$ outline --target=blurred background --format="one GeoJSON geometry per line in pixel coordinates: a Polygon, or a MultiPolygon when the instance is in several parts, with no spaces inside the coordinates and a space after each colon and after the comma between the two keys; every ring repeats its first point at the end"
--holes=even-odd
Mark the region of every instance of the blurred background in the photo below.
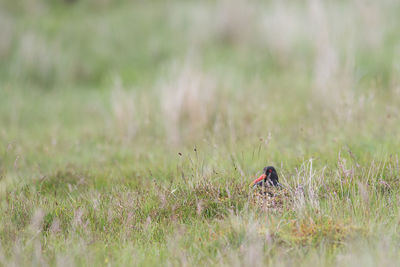
{"type": "Polygon", "coordinates": [[[17,144],[17,155],[24,155],[26,165],[30,156],[47,161],[59,157],[70,162],[85,163],[85,154],[88,161],[100,162],[109,160],[111,154],[127,153],[132,156],[177,152],[180,148],[206,145],[232,150],[261,143],[270,145],[270,158],[279,160],[286,157],[301,157],[315,153],[335,153],[346,144],[372,154],[394,151],[399,143],[399,115],[400,21],[398,17],[400,6],[398,1],[260,1],[229,0],[223,1],[183,1],[69,0],[60,1],[28,0],[13,1],[1,0],[0,6],[0,139],[3,144],[17,144]]]}

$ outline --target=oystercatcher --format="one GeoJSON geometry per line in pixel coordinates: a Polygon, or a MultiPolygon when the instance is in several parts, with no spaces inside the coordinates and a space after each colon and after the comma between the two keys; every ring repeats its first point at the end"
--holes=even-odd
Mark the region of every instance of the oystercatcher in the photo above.
{"type": "Polygon", "coordinates": [[[254,188],[260,186],[268,186],[266,187],[275,186],[281,186],[279,182],[277,173],[274,167],[272,166],[268,166],[263,169],[263,174],[258,178],[251,183],[251,186],[254,188]]]}
{"type": "Polygon", "coordinates": [[[254,187],[253,194],[250,199],[252,203],[256,206],[266,210],[280,211],[292,204],[292,198],[288,190],[283,187],[279,182],[277,173],[274,167],[269,166],[264,168],[263,173],[260,177],[253,181],[250,186],[254,187]]]}

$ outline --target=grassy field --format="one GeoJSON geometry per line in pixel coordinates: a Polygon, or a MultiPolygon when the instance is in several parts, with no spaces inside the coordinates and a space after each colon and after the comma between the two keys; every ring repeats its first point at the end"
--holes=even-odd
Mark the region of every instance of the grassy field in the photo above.
{"type": "Polygon", "coordinates": [[[196,1],[60,0],[0,0],[0,266],[89,266],[119,266],[130,265],[153,266],[221,266],[400,266],[400,33],[400,3],[396,1],[254,1],[250,0],[196,1]],[[268,165],[275,166],[288,195],[279,203],[255,198],[249,184],[268,165]]]}

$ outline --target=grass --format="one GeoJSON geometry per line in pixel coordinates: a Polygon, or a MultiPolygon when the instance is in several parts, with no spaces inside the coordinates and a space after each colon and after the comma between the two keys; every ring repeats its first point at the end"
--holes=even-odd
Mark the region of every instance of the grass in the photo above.
{"type": "Polygon", "coordinates": [[[282,4],[278,1],[206,1],[199,3],[184,1],[165,3],[161,1],[23,1],[0,2],[0,174],[0,264],[65,266],[86,265],[181,265],[324,266],[398,266],[400,262],[399,245],[399,180],[400,117],[398,13],[400,6],[394,1],[364,4],[354,1],[305,1],[282,4]],[[275,166],[285,190],[278,198],[267,199],[256,197],[248,185],[267,164],[275,166]]]}

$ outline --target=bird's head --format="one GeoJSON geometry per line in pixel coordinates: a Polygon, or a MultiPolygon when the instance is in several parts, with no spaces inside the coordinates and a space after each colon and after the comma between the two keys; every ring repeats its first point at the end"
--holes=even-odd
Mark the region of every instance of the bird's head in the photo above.
{"type": "Polygon", "coordinates": [[[263,168],[263,174],[258,178],[252,182],[251,186],[263,186],[261,185],[270,186],[278,186],[279,184],[278,176],[276,171],[274,167],[270,166],[263,168]]]}

